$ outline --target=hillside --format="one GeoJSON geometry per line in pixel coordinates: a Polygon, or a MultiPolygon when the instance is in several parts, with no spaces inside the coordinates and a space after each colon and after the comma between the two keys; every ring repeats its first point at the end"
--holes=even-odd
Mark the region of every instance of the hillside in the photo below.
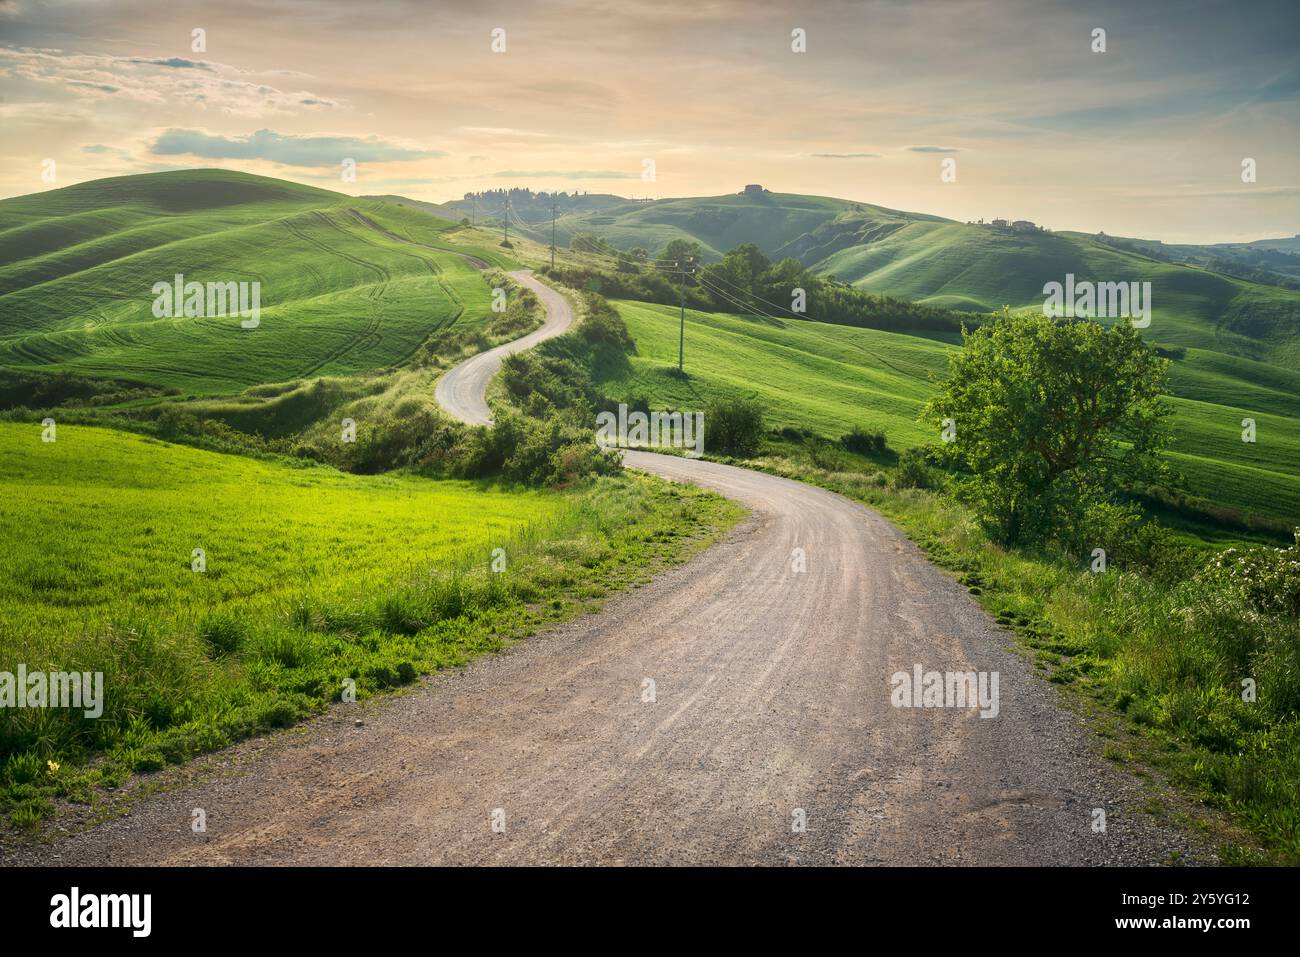
{"type": "MultiPolygon", "coordinates": [[[[1153,317],[1146,336],[1163,344],[1208,349],[1300,370],[1300,291],[1257,279],[1287,280],[1281,273],[1233,275],[1205,268],[1198,262],[1165,261],[1147,248],[1117,248],[1114,241],[1077,233],[1036,230],[1022,232],[829,198],[775,193],[638,202],[561,216],[556,223],[557,243],[565,245],[578,233],[594,233],[622,250],[640,246],[654,253],[674,238],[699,242],[705,261],[713,261],[735,246],[752,241],[773,261],[791,255],[809,268],[872,292],[960,310],[988,312],[1003,308],[1040,308],[1045,282],[1063,282],[1068,272],[1083,280],[1114,282],[1152,282],[1153,317]]],[[[1286,240],[1261,243],[1280,262],[1291,261],[1286,240]]],[[[535,232],[523,231],[540,242],[549,243],[549,221],[535,232]]]]}
{"type": "Polygon", "coordinates": [[[1152,321],[1144,335],[1161,343],[1210,349],[1259,360],[1274,360],[1297,368],[1296,334],[1300,326],[1300,292],[1161,260],[1111,246],[1085,235],[1042,232],[1019,233],[993,227],[951,223],[907,223],[875,241],[848,246],[810,265],[867,290],[949,307],[991,311],[1003,306],[1037,308],[1043,304],[1043,284],[1073,274],[1077,280],[1151,283],[1152,321]]]}
{"type": "MultiPolygon", "coordinates": [[[[893,448],[902,449],[934,440],[917,421],[919,410],[933,389],[933,378],[945,374],[947,345],[916,336],[803,321],[688,312],[685,340],[687,379],[677,377],[678,311],[670,307],[623,301],[617,304],[637,345],[626,369],[607,370],[604,386],[611,396],[628,401],[644,398],[655,408],[702,409],[713,398],[738,395],[762,403],[769,427],[797,427],[835,440],[855,426],[885,431],[893,448]]],[[[1169,455],[1187,478],[1192,492],[1221,505],[1300,522],[1300,374],[1191,349],[1171,365],[1174,441],[1169,455]],[[1258,442],[1242,443],[1240,421],[1247,416],[1257,420],[1258,442]]]]}
{"type": "Polygon", "coordinates": [[[814,196],[765,192],[757,195],[738,194],[713,197],[658,200],[650,203],[631,203],[594,212],[563,216],[556,223],[557,243],[566,244],[578,232],[592,232],[623,249],[642,246],[654,253],[672,239],[687,239],[701,243],[706,261],[717,259],[730,249],[743,243],[753,243],[773,257],[798,254],[791,244],[842,217],[867,216],[890,222],[944,222],[937,217],[896,211],[857,202],[814,196]]]}
{"type": "MultiPolygon", "coordinates": [[[[290,384],[247,401],[290,401],[301,379],[376,372],[400,364],[440,329],[481,327],[490,317],[490,292],[475,263],[513,264],[483,231],[468,230],[405,199],[359,199],[268,178],[212,169],[104,180],[0,202],[0,368],[66,371],[125,380],[205,398],[195,410],[223,410],[220,419],[242,423],[250,416],[221,398],[254,386],[290,384]],[[152,287],[180,273],[195,281],[258,281],[263,292],[260,324],[245,330],[233,316],[154,318],[152,287]]],[[[832,199],[764,193],[617,205],[567,212],[556,225],[561,244],[577,231],[598,232],[618,245],[656,249],[673,237],[700,241],[709,256],[751,240],[777,258],[788,254],[864,289],[937,304],[983,310],[1040,305],[1042,283],[1065,274],[1152,283],[1155,316],[1145,334],[1172,355],[1171,383],[1184,429],[1175,448],[1200,492],[1273,514],[1300,515],[1292,483],[1300,462],[1295,422],[1300,411],[1300,293],[1143,255],[1096,237],[973,225],[832,199]],[[1255,417],[1261,438],[1254,446],[1239,442],[1240,420],[1255,417]]],[[[914,419],[932,374],[942,374],[944,344],[934,339],[700,314],[692,334],[716,337],[694,356],[727,387],[765,395],[775,424],[799,424],[833,437],[855,424],[884,429],[906,446],[922,439],[914,419]],[[759,377],[753,372],[772,363],[771,348],[795,363],[759,377]]],[[[681,383],[661,376],[676,340],[672,329],[656,334],[653,307],[625,306],[649,350],[632,359],[635,378],[619,386],[685,404],[681,383]]],[[[549,236],[539,246],[525,240],[512,254],[539,260],[549,236]]],[[[287,429],[258,420],[247,427],[278,436],[287,429]]],[[[708,375],[690,381],[703,387],[714,379],[708,375]]]]}
{"type": "Polygon", "coordinates": [[[0,366],[57,370],[124,379],[196,394],[228,393],[255,383],[282,381],[317,374],[348,374],[388,367],[410,355],[432,332],[456,324],[482,324],[489,315],[490,292],[464,252],[495,263],[512,264],[496,251],[457,246],[447,240],[455,225],[411,209],[262,177],[218,170],[192,170],[102,180],[0,202],[0,366]],[[260,283],[260,324],[247,330],[232,315],[155,317],[154,283],[172,283],[177,273],[187,282],[260,283]]]}

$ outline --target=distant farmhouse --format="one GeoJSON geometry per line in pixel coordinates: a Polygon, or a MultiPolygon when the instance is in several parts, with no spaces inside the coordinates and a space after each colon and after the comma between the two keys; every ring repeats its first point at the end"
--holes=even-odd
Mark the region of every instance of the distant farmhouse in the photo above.
{"type": "Polygon", "coordinates": [[[767,192],[760,184],[747,184],[740,195],[761,195],[767,192]]]}
{"type": "Polygon", "coordinates": [[[1006,219],[994,219],[986,223],[983,218],[976,221],[968,221],[967,225],[986,225],[995,228],[1018,232],[1025,232],[1046,231],[1045,227],[1038,226],[1030,220],[1020,220],[1010,221],[1006,219]]]}

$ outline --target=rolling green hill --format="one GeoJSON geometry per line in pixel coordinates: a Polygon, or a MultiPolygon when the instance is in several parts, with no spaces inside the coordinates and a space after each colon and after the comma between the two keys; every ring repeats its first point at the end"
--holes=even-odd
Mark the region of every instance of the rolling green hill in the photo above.
{"type": "MultiPolygon", "coordinates": [[[[584,209],[559,215],[555,224],[557,245],[567,245],[577,233],[595,233],[623,250],[640,245],[653,253],[675,238],[700,242],[706,260],[719,260],[726,251],[745,242],[753,243],[773,255],[798,238],[842,216],[865,215],[909,221],[944,222],[937,217],[896,211],[857,202],[823,197],[765,192],[761,194],[656,200],[652,202],[624,201],[594,209],[584,209]]],[[[533,219],[518,217],[534,228],[512,221],[512,227],[539,242],[550,244],[550,216],[536,214],[533,219]]],[[[456,204],[444,204],[439,215],[458,216],[461,208],[456,204]]]]}
{"type": "Polygon", "coordinates": [[[458,246],[447,240],[455,225],[411,209],[266,178],[218,170],[195,170],[102,180],[0,202],[0,365],[114,377],[196,394],[229,393],[253,384],[324,374],[349,374],[389,367],[410,355],[431,333],[455,324],[479,325],[490,317],[490,291],[465,253],[495,264],[513,265],[494,250],[458,246]],[[259,282],[261,303],[260,326],[244,330],[232,315],[155,318],[153,284],[172,281],[178,272],[188,282],[259,282]]]}
{"type": "Polygon", "coordinates": [[[1064,280],[1068,272],[1080,280],[1151,283],[1152,321],[1144,335],[1162,343],[1212,349],[1259,360],[1278,360],[1297,368],[1296,334],[1300,326],[1300,292],[1155,259],[1104,244],[1088,236],[1042,232],[1019,233],[993,227],[951,223],[907,223],[879,240],[842,249],[814,263],[814,267],[867,290],[949,307],[991,311],[1003,306],[1039,308],[1043,302],[1043,283],[1064,280]]]}
{"type": "MultiPolygon", "coordinates": [[[[624,301],[617,304],[638,347],[626,371],[609,372],[603,386],[612,397],[627,400],[646,398],[654,407],[700,411],[713,397],[742,396],[761,402],[769,427],[803,427],[828,438],[837,438],[856,426],[885,431],[892,447],[899,450],[934,440],[915,419],[932,389],[932,377],[945,374],[949,345],[916,336],[811,322],[688,312],[685,345],[687,380],[676,376],[679,312],[671,307],[624,301]]],[[[1300,374],[1199,350],[1171,362],[1174,442],[1169,453],[1194,493],[1223,505],[1300,522],[1300,374]],[[1241,419],[1256,419],[1257,441],[1252,445],[1241,441],[1241,419]]]]}
{"type": "MultiPolygon", "coordinates": [[[[1044,230],[1019,231],[821,197],[768,193],[634,203],[559,217],[556,240],[564,245],[577,233],[594,233],[621,250],[641,246],[655,253],[673,238],[699,242],[706,260],[714,260],[741,243],[754,242],[772,261],[791,256],[818,273],[828,274],[867,291],[960,310],[988,312],[1003,308],[1042,308],[1044,284],[1073,273],[1079,280],[1152,283],[1153,316],[1147,337],[1164,344],[1213,350],[1300,370],[1300,291],[1159,258],[1145,248],[1117,248],[1116,241],[1077,233],[1055,233],[1044,230]]],[[[549,243],[549,227],[533,238],[549,243]]]]}

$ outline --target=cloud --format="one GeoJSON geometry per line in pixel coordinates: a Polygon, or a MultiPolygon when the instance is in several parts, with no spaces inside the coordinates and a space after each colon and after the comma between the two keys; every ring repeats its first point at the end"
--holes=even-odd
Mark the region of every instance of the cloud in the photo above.
{"type": "Polygon", "coordinates": [[[873,153],[814,153],[809,156],[818,159],[852,159],[879,158],[881,154],[873,153]]]}
{"type": "Polygon", "coordinates": [[[345,157],[360,162],[393,162],[441,157],[448,154],[437,150],[411,149],[384,142],[376,137],[359,138],[344,136],[301,136],[285,135],[269,129],[259,130],[245,137],[227,137],[190,129],[168,129],[161,134],[149,149],[155,155],[190,155],[211,159],[245,159],[264,160],[283,165],[309,167],[339,165],[345,157]]]}
{"type": "Polygon", "coordinates": [[[558,178],[579,180],[584,179],[626,179],[635,178],[639,175],[630,172],[606,170],[507,170],[494,173],[497,178],[558,178]]]}
{"type": "Polygon", "coordinates": [[[911,146],[903,148],[907,151],[922,153],[952,153],[959,152],[960,148],[924,145],[925,146],[911,146]]]}
{"type": "Polygon", "coordinates": [[[164,58],[149,58],[134,57],[125,58],[125,62],[135,65],[147,65],[167,67],[181,69],[195,69],[211,72],[215,70],[214,65],[205,61],[196,61],[178,57],[164,58]]]}
{"type": "Polygon", "coordinates": [[[490,137],[507,137],[548,138],[554,135],[550,133],[542,131],[504,127],[466,126],[460,126],[457,131],[475,135],[490,137]]]}
{"type": "Polygon", "coordinates": [[[122,158],[129,157],[130,153],[127,150],[102,144],[89,144],[81,147],[81,152],[86,154],[97,155],[110,155],[122,158]]]}
{"type": "Polygon", "coordinates": [[[72,53],[57,49],[0,47],[0,73],[18,79],[55,86],[76,97],[111,98],[156,104],[174,101],[189,107],[210,108],[232,115],[252,116],[342,106],[339,102],[306,90],[284,90],[255,79],[259,74],[224,64],[178,57],[163,58],[72,53]]]}

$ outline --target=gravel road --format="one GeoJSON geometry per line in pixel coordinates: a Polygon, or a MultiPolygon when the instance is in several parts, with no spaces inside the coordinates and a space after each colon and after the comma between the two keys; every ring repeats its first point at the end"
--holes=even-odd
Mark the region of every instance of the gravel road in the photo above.
{"type": "Polygon", "coordinates": [[[502,359],[507,355],[528,349],[544,340],[563,334],[573,324],[573,314],[568,301],[560,294],[525,271],[507,273],[510,278],[534,292],[543,303],[547,313],[544,325],[521,338],[476,355],[445,373],[437,383],[435,395],[440,405],[457,418],[472,425],[490,425],[492,420],[485,396],[488,384],[500,368],[502,359]]]}

